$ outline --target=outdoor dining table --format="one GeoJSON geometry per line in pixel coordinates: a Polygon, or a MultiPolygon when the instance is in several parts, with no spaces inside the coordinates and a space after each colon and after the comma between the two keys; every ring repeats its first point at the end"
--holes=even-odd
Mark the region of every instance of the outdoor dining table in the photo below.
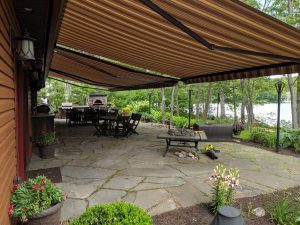
{"type": "Polygon", "coordinates": [[[129,120],[129,116],[120,116],[122,117],[115,115],[109,115],[105,116],[99,116],[98,120],[100,121],[104,121],[102,125],[101,126],[101,133],[99,128],[98,133],[104,134],[107,135],[111,135],[114,131],[115,125],[118,123],[123,123],[125,121],[129,120]]]}

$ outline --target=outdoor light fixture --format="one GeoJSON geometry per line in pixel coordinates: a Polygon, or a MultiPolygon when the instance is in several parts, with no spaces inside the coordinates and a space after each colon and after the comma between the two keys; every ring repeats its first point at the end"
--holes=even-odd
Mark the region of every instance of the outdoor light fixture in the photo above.
{"type": "Polygon", "coordinates": [[[276,148],[277,153],[279,150],[279,145],[280,129],[280,108],[281,98],[281,94],[285,86],[285,85],[280,79],[275,85],[278,96],[278,104],[277,121],[277,131],[276,148]]]}
{"type": "Polygon", "coordinates": [[[17,59],[23,61],[31,60],[35,60],[34,51],[34,43],[35,39],[32,38],[28,32],[25,32],[25,33],[23,36],[15,38],[16,44],[16,51],[18,55],[17,59]]]}

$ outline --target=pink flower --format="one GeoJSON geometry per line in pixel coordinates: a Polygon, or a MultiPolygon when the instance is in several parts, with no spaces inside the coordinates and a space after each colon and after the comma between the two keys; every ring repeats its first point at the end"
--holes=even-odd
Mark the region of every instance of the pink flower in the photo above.
{"type": "Polygon", "coordinates": [[[14,212],[14,208],[12,204],[10,204],[8,210],[9,217],[10,216],[12,216],[14,212]]]}
{"type": "Polygon", "coordinates": [[[41,186],[39,190],[43,190],[41,191],[45,190],[45,187],[44,186],[41,186]]]}
{"type": "Polygon", "coordinates": [[[40,182],[44,185],[45,185],[47,181],[44,179],[40,182]]]}
{"type": "Polygon", "coordinates": [[[38,184],[35,184],[32,188],[33,190],[37,190],[38,188],[38,184]]]}
{"type": "Polygon", "coordinates": [[[18,188],[18,184],[13,184],[13,190],[17,190],[18,188]]]}

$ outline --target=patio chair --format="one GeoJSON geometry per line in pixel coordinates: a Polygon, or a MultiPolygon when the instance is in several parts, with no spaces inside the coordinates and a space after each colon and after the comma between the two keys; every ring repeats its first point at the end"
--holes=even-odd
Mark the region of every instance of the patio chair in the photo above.
{"type": "Polygon", "coordinates": [[[67,114],[66,116],[69,122],[69,125],[73,124],[71,123],[73,122],[75,124],[80,124],[81,122],[81,112],[76,109],[71,109],[67,114]]]}
{"type": "Polygon", "coordinates": [[[126,124],[128,121],[127,122],[127,117],[125,117],[121,115],[120,114],[117,118],[114,129],[114,137],[124,136],[128,136],[126,134],[126,124]]]}
{"type": "Polygon", "coordinates": [[[97,121],[98,116],[96,111],[94,109],[90,108],[86,109],[84,109],[83,116],[83,122],[84,124],[88,124],[90,121],[92,125],[93,124],[97,121]]]}
{"type": "Polygon", "coordinates": [[[133,134],[135,134],[139,135],[139,134],[136,130],[136,129],[138,126],[142,116],[143,115],[139,114],[132,113],[132,114],[129,121],[126,123],[124,123],[124,125],[126,129],[126,136],[133,134]]]}

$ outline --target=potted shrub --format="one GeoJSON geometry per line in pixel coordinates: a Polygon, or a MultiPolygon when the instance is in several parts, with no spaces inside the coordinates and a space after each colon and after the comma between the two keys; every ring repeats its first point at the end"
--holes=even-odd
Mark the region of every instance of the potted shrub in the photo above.
{"type": "Polygon", "coordinates": [[[130,110],[130,108],[126,106],[127,107],[123,107],[122,110],[123,113],[121,114],[126,117],[127,116],[129,116],[130,110]]]}
{"type": "Polygon", "coordinates": [[[214,146],[210,144],[208,145],[204,148],[204,153],[212,159],[215,160],[213,159],[218,159],[218,155],[217,157],[216,152],[220,152],[217,150],[215,150],[214,146]]]}
{"type": "Polygon", "coordinates": [[[244,130],[244,125],[241,123],[236,121],[233,125],[233,131],[234,135],[240,135],[242,130],[244,130]]]}
{"type": "Polygon", "coordinates": [[[110,204],[100,205],[96,205],[92,207],[87,209],[83,214],[69,223],[69,225],[88,225],[95,224],[124,225],[154,225],[151,216],[146,213],[146,212],[135,205],[123,202],[116,202],[110,204]]]}
{"type": "Polygon", "coordinates": [[[40,156],[40,157],[45,159],[49,158],[53,158],[55,153],[55,148],[56,142],[55,133],[53,132],[48,132],[50,133],[45,133],[40,136],[38,136],[35,141],[35,142],[39,148],[40,156]]]}
{"type": "Polygon", "coordinates": [[[13,187],[12,193],[10,201],[10,206],[8,212],[11,217],[16,219],[20,222],[23,223],[27,222],[28,225],[38,225],[43,224],[60,225],[60,215],[62,203],[65,199],[65,197],[61,190],[57,187],[48,179],[44,176],[38,176],[34,179],[29,179],[18,185],[16,183],[13,187]]]}

